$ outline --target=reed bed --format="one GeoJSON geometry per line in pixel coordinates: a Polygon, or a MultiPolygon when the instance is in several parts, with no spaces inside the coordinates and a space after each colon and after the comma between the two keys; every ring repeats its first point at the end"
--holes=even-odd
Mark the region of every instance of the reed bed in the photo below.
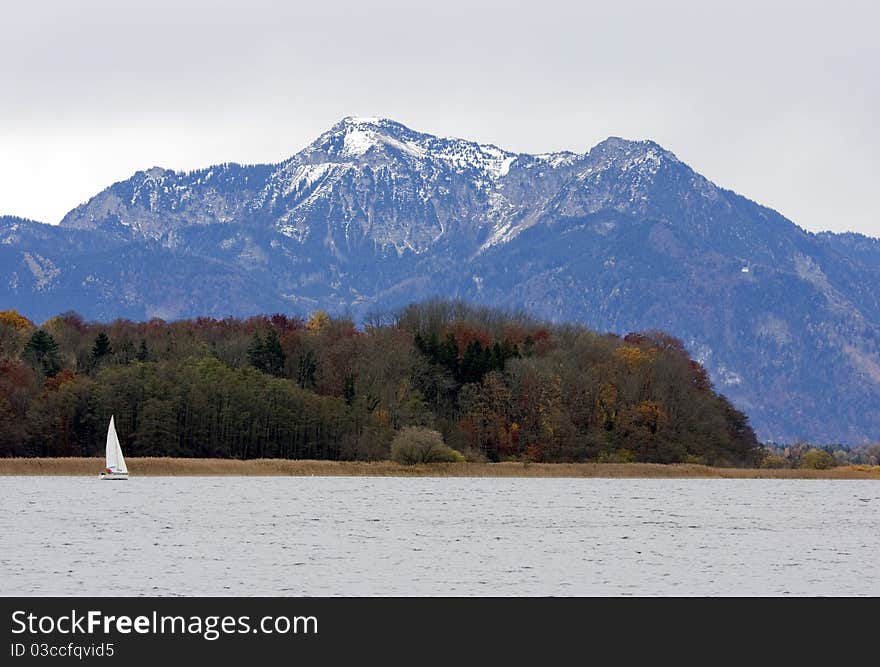
{"type": "MultiPolygon", "coordinates": [[[[880,466],[844,466],[823,470],[801,469],[759,469],[719,468],[693,464],[593,463],[454,463],[407,466],[388,461],[374,462],[267,459],[242,460],[154,457],[150,458],[128,458],[127,462],[132,476],[350,476],[441,477],[546,477],[603,478],[756,478],[779,479],[880,479],[880,466]]],[[[97,476],[104,466],[104,458],[67,457],[63,458],[0,458],[0,475],[36,475],[97,476]]]]}

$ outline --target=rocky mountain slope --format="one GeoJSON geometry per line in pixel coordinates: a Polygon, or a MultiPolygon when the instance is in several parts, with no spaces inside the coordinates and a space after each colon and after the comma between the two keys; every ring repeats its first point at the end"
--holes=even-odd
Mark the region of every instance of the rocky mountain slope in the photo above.
{"type": "Polygon", "coordinates": [[[358,318],[431,296],[455,297],[486,304],[523,307],[541,317],[582,322],[597,329],[619,332],[660,327],[680,337],[709,370],[717,388],[751,416],[761,438],[783,441],[798,439],[853,443],[880,437],[880,241],[853,234],[810,234],[771,210],[710,182],[656,143],[609,138],[585,153],[515,154],[490,145],[422,134],[386,119],[346,118],[290,159],[276,165],[220,165],[188,174],[154,167],[115,184],[67,214],[59,228],[13,218],[0,218],[0,300],[38,320],[71,308],[90,318],[162,318],[326,309],[358,318]]]}

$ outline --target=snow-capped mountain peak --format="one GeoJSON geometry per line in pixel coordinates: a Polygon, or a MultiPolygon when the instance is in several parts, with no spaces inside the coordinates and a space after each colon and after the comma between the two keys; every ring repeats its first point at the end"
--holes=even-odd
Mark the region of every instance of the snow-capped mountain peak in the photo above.
{"type": "Polygon", "coordinates": [[[880,400],[880,301],[876,243],[811,236],[778,214],[709,182],[656,143],[610,137],[586,153],[518,154],[490,144],[424,134],[385,118],[347,117],[287,161],[272,165],[218,165],[191,173],[150,169],[114,184],[68,214],[59,227],[0,220],[0,296],[7,305],[47,317],[74,306],[89,316],[168,317],[324,309],[357,314],[390,310],[409,301],[439,295],[528,309],[543,317],[580,319],[598,330],[622,332],[659,327],[681,337],[733,400],[748,408],[768,438],[826,436],[840,442],[876,437],[880,424],[876,406],[880,400]],[[839,391],[848,391],[846,402],[834,399],[839,391]]]}
{"type": "Polygon", "coordinates": [[[628,140],[618,137],[609,137],[592,148],[586,156],[592,170],[602,170],[613,168],[625,172],[634,169],[656,173],[662,164],[682,164],[675,155],[651,140],[628,140]]]}
{"type": "Polygon", "coordinates": [[[332,162],[355,162],[371,159],[414,159],[441,168],[445,167],[459,173],[470,171],[479,172],[491,178],[498,178],[506,175],[518,156],[491,144],[484,144],[456,138],[445,138],[414,131],[402,124],[386,118],[349,116],[343,119],[316,140],[306,151],[312,160],[322,157],[332,162]]]}
{"type": "Polygon", "coordinates": [[[419,144],[420,135],[401,124],[389,119],[374,117],[358,117],[350,116],[344,118],[324,133],[306,149],[306,153],[325,157],[330,161],[346,161],[357,160],[373,150],[385,148],[398,151],[416,157],[424,157],[425,151],[419,144]]]}

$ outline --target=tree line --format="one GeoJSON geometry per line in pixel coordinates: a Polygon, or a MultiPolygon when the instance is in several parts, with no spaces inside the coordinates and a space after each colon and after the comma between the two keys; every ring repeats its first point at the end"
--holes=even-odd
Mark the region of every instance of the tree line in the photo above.
{"type": "Polygon", "coordinates": [[[102,455],[107,425],[112,414],[127,455],[253,458],[381,459],[389,456],[394,435],[409,427],[438,430],[444,443],[470,460],[653,462],[697,462],[715,465],[757,465],[762,451],[746,416],[714,390],[704,368],[689,357],[680,341],[657,330],[620,336],[597,333],[576,325],[550,325],[522,315],[444,300],[411,305],[393,314],[369,317],[363,325],[318,311],[305,318],[279,314],[246,318],[88,322],[74,312],[63,313],[37,326],[14,311],[0,312],[0,456],[89,456],[102,455]]]}

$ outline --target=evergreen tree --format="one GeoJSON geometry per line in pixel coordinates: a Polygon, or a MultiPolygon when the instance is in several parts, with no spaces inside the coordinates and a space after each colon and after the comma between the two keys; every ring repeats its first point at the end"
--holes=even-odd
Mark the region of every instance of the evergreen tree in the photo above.
{"type": "Polygon", "coordinates": [[[283,376],[286,356],[282,348],[277,334],[274,329],[270,329],[264,341],[258,332],[253,337],[247,351],[250,364],[256,369],[279,377],[283,376]]]}
{"type": "Polygon", "coordinates": [[[22,357],[47,377],[53,377],[62,369],[58,353],[58,344],[51,335],[42,329],[38,329],[29,339],[23,350],[22,357]]]}
{"type": "Polygon", "coordinates": [[[102,331],[97,335],[90,354],[90,360],[91,368],[94,369],[98,367],[104,359],[112,353],[112,347],[110,343],[110,340],[106,333],[102,331]]]}
{"type": "Polygon", "coordinates": [[[262,337],[259,332],[255,332],[250,344],[247,349],[248,358],[251,365],[255,368],[261,371],[265,370],[264,364],[265,346],[262,337]]]}
{"type": "Polygon", "coordinates": [[[458,346],[454,334],[449,333],[444,342],[437,347],[437,362],[449,369],[453,374],[457,374],[459,365],[458,354],[458,346]]]}
{"type": "Polygon", "coordinates": [[[459,381],[463,384],[480,381],[485,373],[490,370],[491,358],[491,350],[483,347],[480,341],[474,340],[469,343],[463,356],[460,367],[459,381]]]}
{"type": "Polygon", "coordinates": [[[263,371],[276,376],[282,376],[284,372],[285,354],[282,348],[278,336],[273,328],[268,333],[263,346],[263,371]]]}
{"type": "Polygon", "coordinates": [[[147,345],[146,340],[142,338],[140,344],[140,346],[136,355],[137,360],[141,362],[146,362],[149,358],[149,353],[147,345]]]}

